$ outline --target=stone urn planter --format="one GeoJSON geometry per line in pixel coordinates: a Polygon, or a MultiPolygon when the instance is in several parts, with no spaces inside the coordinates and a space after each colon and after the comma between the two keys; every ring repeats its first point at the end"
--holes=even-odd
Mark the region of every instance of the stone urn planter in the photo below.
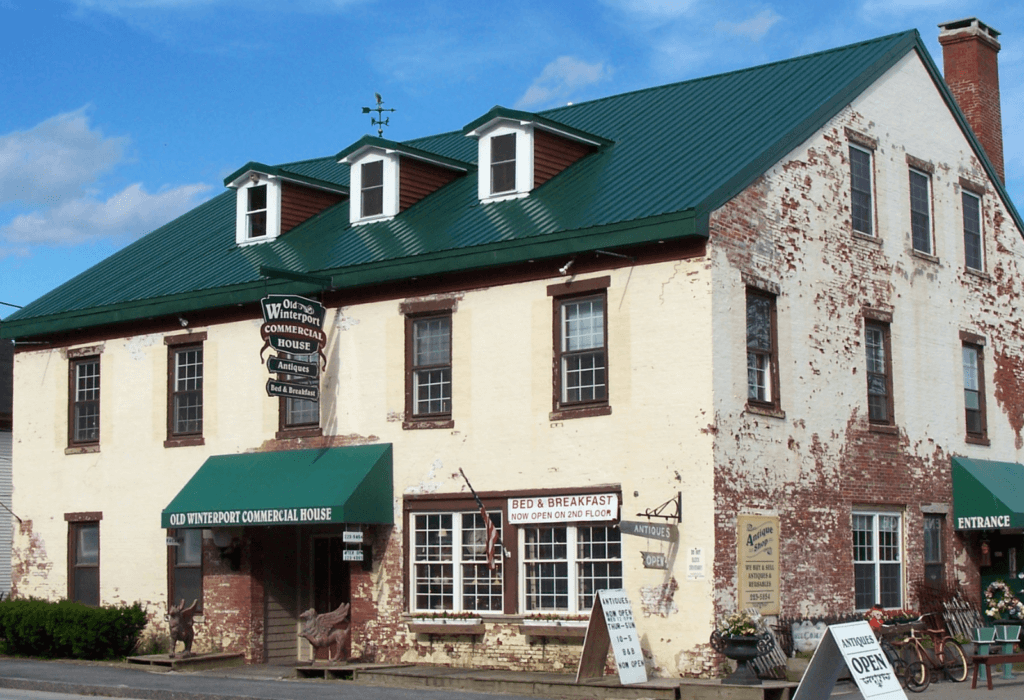
{"type": "Polygon", "coordinates": [[[767,653],[770,648],[770,640],[767,635],[735,636],[724,636],[716,629],[711,635],[710,643],[714,649],[728,658],[737,662],[737,670],[721,681],[723,684],[746,685],[757,685],[763,683],[749,663],[753,660],[767,653]]]}

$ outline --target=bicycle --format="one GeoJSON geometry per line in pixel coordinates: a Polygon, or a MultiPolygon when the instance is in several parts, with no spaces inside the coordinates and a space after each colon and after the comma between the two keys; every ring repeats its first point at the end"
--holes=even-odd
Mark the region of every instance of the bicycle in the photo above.
{"type": "Polygon", "coordinates": [[[913,692],[922,692],[930,686],[931,676],[921,661],[913,661],[909,663],[897,652],[894,646],[888,639],[880,638],[879,643],[902,688],[907,689],[913,692]]]}
{"type": "MultiPolygon", "coordinates": [[[[926,627],[923,631],[931,641],[931,650],[924,645],[925,637],[919,635],[919,630],[912,627],[907,638],[898,645],[902,647],[904,660],[910,665],[919,662],[923,665],[913,671],[915,675],[914,682],[924,682],[926,676],[930,679],[931,671],[941,669],[948,680],[956,682],[965,682],[968,675],[968,664],[962,648],[947,632],[941,624],[936,629],[926,627]]],[[[929,613],[921,617],[927,617],[938,613],[929,613]]]]}

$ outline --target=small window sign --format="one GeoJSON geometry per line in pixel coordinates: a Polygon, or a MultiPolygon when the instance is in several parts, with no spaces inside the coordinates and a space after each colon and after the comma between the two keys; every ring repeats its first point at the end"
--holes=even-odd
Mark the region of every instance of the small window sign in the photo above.
{"type": "Polygon", "coordinates": [[[347,549],[343,550],[343,561],[358,561],[360,562],[364,560],[364,555],[363,551],[360,547],[359,549],[347,549]]]}
{"type": "Polygon", "coordinates": [[[363,533],[360,531],[345,531],[343,534],[343,542],[348,543],[354,543],[361,544],[363,541],[363,533]]]}

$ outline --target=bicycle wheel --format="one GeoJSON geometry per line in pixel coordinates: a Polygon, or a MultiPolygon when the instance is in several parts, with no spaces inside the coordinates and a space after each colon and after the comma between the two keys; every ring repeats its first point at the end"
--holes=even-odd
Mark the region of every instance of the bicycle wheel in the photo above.
{"type": "Polygon", "coordinates": [[[961,682],[966,681],[968,674],[968,666],[966,657],[960,644],[955,641],[947,638],[943,643],[942,649],[943,669],[946,676],[950,681],[961,682]]]}
{"type": "Polygon", "coordinates": [[[929,687],[931,680],[931,674],[923,662],[919,661],[915,661],[907,665],[905,678],[906,680],[905,688],[913,692],[922,692],[929,687]]]}

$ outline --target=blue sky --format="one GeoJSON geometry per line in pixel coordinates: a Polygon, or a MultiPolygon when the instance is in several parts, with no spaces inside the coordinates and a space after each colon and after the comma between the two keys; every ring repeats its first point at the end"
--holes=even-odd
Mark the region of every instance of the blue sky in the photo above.
{"type": "MultiPolygon", "coordinates": [[[[497,104],[531,111],[770,62],[917,27],[941,68],[937,23],[975,15],[1001,33],[1000,65],[1007,185],[1019,209],[1024,204],[1024,41],[1024,3],[929,0],[854,0],[846,3],[679,0],[507,0],[501,3],[388,0],[0,0],[0,302],[24,306],[123,246],[223,190],[223,178],[250,160],[273,164],[334,154],[375,129],[362,111],[379,91],[394,112],[384,136],[397,141],[461,128],[497,104]]],[[[15,310],[0,304],[0,319],[15,310]]]]}

